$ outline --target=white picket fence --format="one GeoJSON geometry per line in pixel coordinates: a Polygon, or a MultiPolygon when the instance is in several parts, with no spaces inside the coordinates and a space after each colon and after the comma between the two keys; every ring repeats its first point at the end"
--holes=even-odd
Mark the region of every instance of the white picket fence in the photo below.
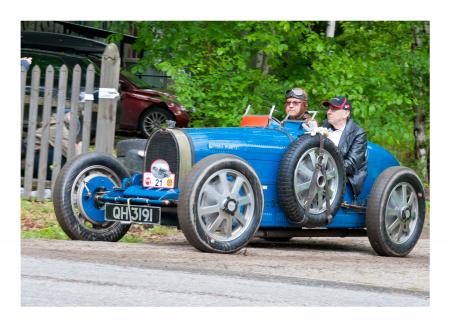
{"type": "MultiPolygon", "coordinates": [[[[69,134],[68,161],[76,155],[75,148],[78,124],[82,116],[81,153],[88,152],[91,138],[92,114],[94,102],[94,87],[95,71],[92,64],[86,68],[86,82],[84,90],[85,94],[83,101],[80,100],[80,86],[83,72],[80,66],[76,65],[72,72],[71,97],[67,100],[68,77],[70,72],[64,64],[59,70],[57,96],[55,96],[55,69],[50,64],[45,71],[44,95],[39,95],[41,88],[40,82],[41,74],[41,68],[36,65],[31,72],[31,85],[26,85],[28,71],[21,67],[21,117],[23,125],[25,108],[28,108],[28,121],[27,126],[22,126],[23,139],[26,133],[26,150],[24,174],[21,180],[23,187],[22,197],[29,199],[36,194],[37,201],[43,201],[46,189],[52,189],[57,176],[61,169],[63,121],[65,108],[70,108],[71,112],[69,134]],[[56,114],[56,139],[53,156],[51,181],[47,181],[49,125],[51,114],[56,114]],[[40,150],[35,149],[36,129],[42,127],[42,136],[40,150]],[[36,153],[39,153],[39,160],[38,179],[33,178],[34,161],[36,153]],[[27,89],[31,91],[27,94],[27,89]]],[[[110,95],[117,92],[119,84],[120,64],[120,56],[116,44],[109,44],[103,53],[101,66],[100,85],[97,110],[97,119],[95,143],[95,152],[112,153],[114,146],[116,111],[118,98],[110,95]]]]}

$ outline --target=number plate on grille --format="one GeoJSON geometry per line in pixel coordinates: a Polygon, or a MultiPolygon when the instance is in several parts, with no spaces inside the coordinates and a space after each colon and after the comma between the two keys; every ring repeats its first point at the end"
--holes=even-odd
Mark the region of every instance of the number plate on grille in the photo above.
{"type": "Polygon", "coordinates": [[[161,218],[161,208],[159,207],[139,206],[105,203],[105,220],[110,221],[115,221],[135,223],[146,224],[160,224],[161,218]]]}
{"type": "Polygon", "coordinates": [[[143,186],[146,187],[153,187],[170,188],[168,189],[174,188],[175,176],[175,174],[170,174],[170,175],[166,177],[160,178],[155,177],[152,173],[146,172],[144,172],[143,177],[143,186]]]}

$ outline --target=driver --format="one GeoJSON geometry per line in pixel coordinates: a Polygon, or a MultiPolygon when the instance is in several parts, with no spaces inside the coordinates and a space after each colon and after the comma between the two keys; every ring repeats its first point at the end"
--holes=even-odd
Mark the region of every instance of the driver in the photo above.
{"type": "Polygon", "coordinates": [[[285,102],[285,111],[288,116],[289,114],[289,119],[294,120],[304,120],[309,121],[311,118],[311,116],[307,110],[308,108],[308,94],[303,89],[299,88],[295,88],[286,91],[285,102]]]}

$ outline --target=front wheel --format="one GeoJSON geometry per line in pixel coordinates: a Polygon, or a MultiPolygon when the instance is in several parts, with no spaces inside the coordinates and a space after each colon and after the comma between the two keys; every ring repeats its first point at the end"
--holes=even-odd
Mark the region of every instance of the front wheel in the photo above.
{"type": "Polygon", "coordinates": [[[56,180],[53,195],[53,200],[54,208],[57,220],[64,232],[72,239],[76,240],[99,241],[118,241],[125,235],[130,227],[130,224],[123,224],[119,222],[111,222],[105,221],[104,214],[104,205],[96,201],[95,197],[102,193],[113,190],[114,187],[120,186],[121,180],[129,175],[126,169],[113,157],[109,155],[96,153],[87,153],[79,156],[68,162],[60,172],[56,180]]]}
{"type": "Polygon", "coordinates": [[[423,227],[425,216],[425,203],[424,190],[421,181],[414,171],[405,167],[391,167],[387,169],[378,177],[373,186],[368,201],[368,205],[366,215],[366,224],[368,237],[372,247],[379,255],[386,256],[405,256],[413,249],[419,238],[423,227]]]}
{"type": "Polygon", "coordinates": [[[221,253],[233,253],[245,246],[253,237],[260,224],[264,205],[262,188],[256,173],[250,165],[238,156],[218,154],[209,156],[197,163],[189,173],[182,183],[178,207],[179,224],[185,236],[191,245],[202,251],[221,253]]]}

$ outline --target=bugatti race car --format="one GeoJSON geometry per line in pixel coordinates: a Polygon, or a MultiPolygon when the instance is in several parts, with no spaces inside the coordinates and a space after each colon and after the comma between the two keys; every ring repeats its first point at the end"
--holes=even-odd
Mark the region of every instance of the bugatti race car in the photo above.
{"type": "Polygon", "coordinates": [[[66,164],[58,176],[53,193],[54,207],[58,222],[69,237],[76,240],[117,241],[125,235],[132,224],[159,224],[179,226],[190,244],[203,252],[233,253],[247,245],[254,236],[275,241],[286,241],[293,237],[310,236],[367,236],[375,252],[384,256],[405,256],[413,249],[421,234],[425,216],[425,202],[423,185],[414,171],[399,164],[392,154],[377,144],[368,142],[368,174],[360,194],[356,198],[346,178],[342,157],[335,145],[323,135],[305,132],[303,122],[285,119],[281,122],[272,116],[273,108],[268,115],[249,115],[247,110],[239,127],[210,128],[162,129],[155,132],[146,140],[126,140],[127,147],[118,145],[117,153],[121,160],[107,154],[89,153],[78,156],[66,164]],[[171,207],[177,215],[160,214],[171,207]],[[134,159],[123,153],[134,154],[134,159]]]}

